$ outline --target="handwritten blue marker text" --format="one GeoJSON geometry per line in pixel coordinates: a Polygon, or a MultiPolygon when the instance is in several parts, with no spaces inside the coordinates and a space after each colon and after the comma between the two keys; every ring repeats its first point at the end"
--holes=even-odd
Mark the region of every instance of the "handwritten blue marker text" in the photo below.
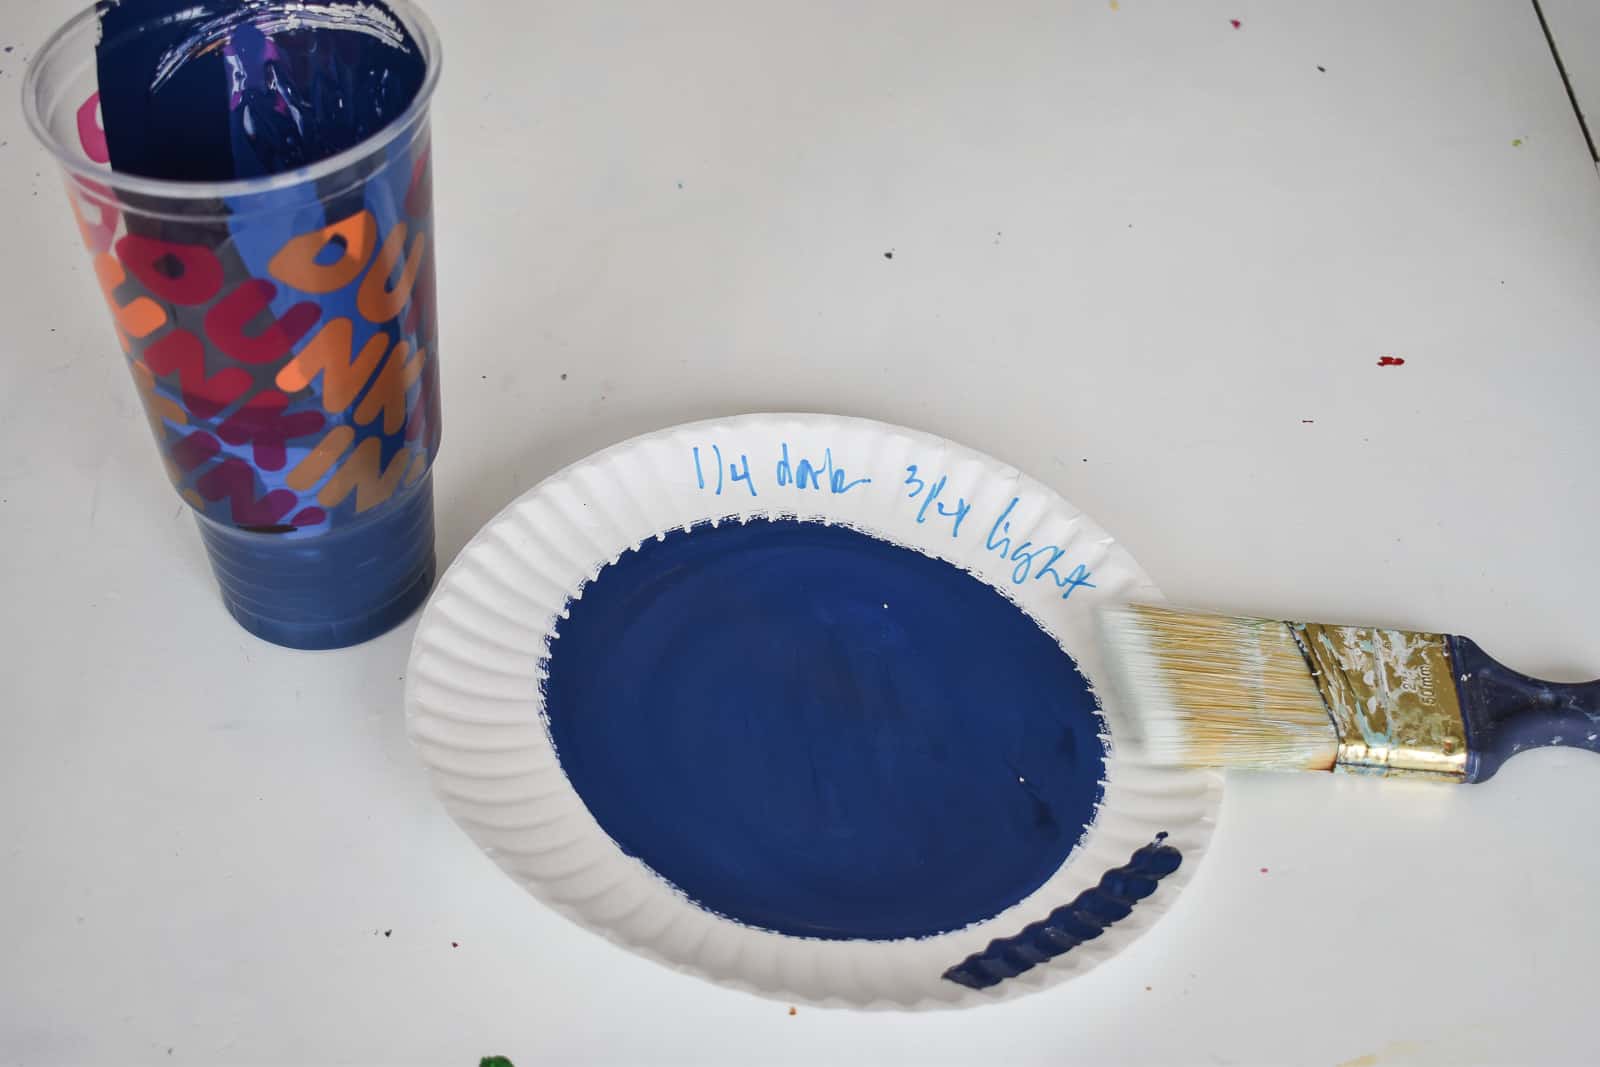
{"type": "Polygon", "coordinates": [[[948,479],[945,475],[930,483],[919,475],[919,467],[914,464],[906,467],[907,478],[903,484],[909,488],[908,499],[921,499],[916,521],[920,524],[925,524],[931,505],[939,517],[954,519],[951,530],[951,538],[958,538],[962,522],[970,512],[972,506],[958,496],[952,508],[947,508],[945,503],[939,499],[946,487],[948,479]]]}
{"type": "Polygon", "coordinates": [[[1010,525],[1009,517],[1021,500],[1014,496],[994,523],[986,540],[986,548],[1015,563],[1011,576],[1013,583],[1020,585],[1031,578],[1035,580],[1050,578],[1059,589],[1063,589],[1062,599],[1068,599],[1076,588],[1097,588],[1088,579],[1093,575],[1084,564],[1078,564],[1064,577],[1056,568],[1056,564],[1066,553],[1060,547],[1046,545],[1035,548],[1032,541],[1024,541],[1013,548],[1009,535],[1010,525]],[[1039,558],[1049,555],[1042,566],[1035,566],[1039,558]]]}
{"type": "MultiPolygon", "coordinates": [[[[751,475],[748,457],[741,452],[738,464],[732,462],[726,463],[726,478],[734,483],[744,483],[752,498],[759,495],[751,475]]],[[[721,496],[725,485],[723,458],[719,446],[713,444],[715,478],[714,495],[721,496]]],[[[700,449],[694,446],[692,453],[698,488],[705,490],[708,486],[706,475],[702,465],[700,449]]]]}
{"type": "Polygon", "coordinates": [[[823,461],[819,466],[802,457],[796,465],[790,461],[789,446],[786,441],[781,447],[781,456],[777,463],[776,478],[778,486],[786,486],[792,483],[798,489],[822,489],[825,485],[833,495],[841,495],[858,486],[871,483],[872,478],[861,478],[849,480],[846,471],[841,467],[835,467],[830,447],[825,449],[823,461]]]}

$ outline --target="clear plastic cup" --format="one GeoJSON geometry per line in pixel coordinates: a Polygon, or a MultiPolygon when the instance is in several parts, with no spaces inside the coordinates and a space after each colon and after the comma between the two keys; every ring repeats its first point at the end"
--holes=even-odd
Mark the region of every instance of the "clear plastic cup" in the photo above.
{"type": "Polygon", "coordinates": [[[400,623],[426,598],[435,574],[431,471],[440,433],[428,105],[440,73],[439,43],[433,26],[409,0],[389,0],[424,56],[426,76],[410,107],[368,140],[308,167],[256,179],[211,183],[161,180],[111,172],[98,115],[95,10],[85,11],[59,30],[36,56],[24,83],[24,109],[30,126],[62,166],[69,200],[168,475],[194,513],[228,610],[246,629],[275,644],[306,649],[344,647],[369,639],[400,623]]]}

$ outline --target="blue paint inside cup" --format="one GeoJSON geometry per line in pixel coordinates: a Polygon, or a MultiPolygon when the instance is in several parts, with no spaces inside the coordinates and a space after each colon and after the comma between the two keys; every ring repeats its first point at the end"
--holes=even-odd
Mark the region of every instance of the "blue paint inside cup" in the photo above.
{"type": "Polygon", "coordinates": [[[403,113],[418,93],[427,72],[422,54],[403,23],[379,0],[293,3],[265,0],[122,0],[100,7],[102,33],[96,56],[101,110],[112,168],[118,172],[181,181],[226,181],[271,175],[307,166],[362,143],[403,113]]]}
{"type": "Polygon", "coordinates": [[[700,527],[649,540],[602,570],[558,623],[544,685],[549,729],[563,769],[599,824],[616,843],[701,906],[749,926],[805,937],[883,940],[939,934],[992,917],[1031,894],[1058,869],[1081,838],[1101,797],[1105,758],[1097,702],[1071,657],[1026,614],[990,586],[951,565],[845,527],[774,519],[700,527]]]}

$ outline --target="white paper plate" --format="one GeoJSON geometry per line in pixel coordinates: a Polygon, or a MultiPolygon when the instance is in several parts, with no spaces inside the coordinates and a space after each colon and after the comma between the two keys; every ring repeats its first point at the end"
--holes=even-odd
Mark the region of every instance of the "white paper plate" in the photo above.
{"type": "Polygon", "coordinates": [[[811,939],[754,929],[704,910],[611,840],[563,774],[543,718],[542,664],[564,607],[607,565],[649,538],[706,523],[780,517],[841,524],[949,562],[1001,591],[1062,645],[1092,685],[1103,675],[1091,624],[1093,608],[1114,601],[1160,599],[1156,590],[1125,549],[1052,490],[990,457],[933,436],[866,420],[814,415],[750,415],[676,427],[619,444],[567,468],[524,494],[481,530],[439,582],[417,629],[405,686],[409,733],[450,813],[497,864],[535,896],[579,924],[666,966],[775,999],[821,1006],[924,1008],[978,1005],[1044,988],[1089,969],[1126,946],[1168,909],[1206,850],[1221,795],[1221,777],[1208,772],[1155,769],[1117,758],[1116,734],[1109,737],[1103,798],[1094,819],[1066,861],[1037,891],[994,917],[952,932],[896,941],[811,939]],[[1182,865],[1099,936],[980,991],[942,977],[947,970],[1088,892],[1159,835],[1182,854],[1182,865]],[[785,443],[793,456],[823,457],[871,482],[843,494],[778,485],[770,475],[785,443]],[[1005,514],[1010,545],[1055,546],[1063,567],[1084,563],[1095,587],[1066,590],[1023,567],[988,535],[1005,514]],[[943,477],[942,500],[969,502],[971,519],[953,539],[949,523],[928,522],[922,498],[943,477]],[[759,497],[725,475],[743,457],[762,482],[759,497]]]}

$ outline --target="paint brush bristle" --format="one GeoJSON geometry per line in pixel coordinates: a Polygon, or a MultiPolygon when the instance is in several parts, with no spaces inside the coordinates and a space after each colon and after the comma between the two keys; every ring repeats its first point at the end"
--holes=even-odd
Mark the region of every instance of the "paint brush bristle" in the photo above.
{"type": "Polygon", "coordinates": [[[1135,757],[1160,765],[1227,766],[1267,769],[1332,769],[1338,753],[1338,735],[1307,661],[1286,622],[1202,615],[1130,604],[1101,612],[1101,625],[1113,691],[1107,708],[1121,736],[1128,738],[1135,757]]]}

